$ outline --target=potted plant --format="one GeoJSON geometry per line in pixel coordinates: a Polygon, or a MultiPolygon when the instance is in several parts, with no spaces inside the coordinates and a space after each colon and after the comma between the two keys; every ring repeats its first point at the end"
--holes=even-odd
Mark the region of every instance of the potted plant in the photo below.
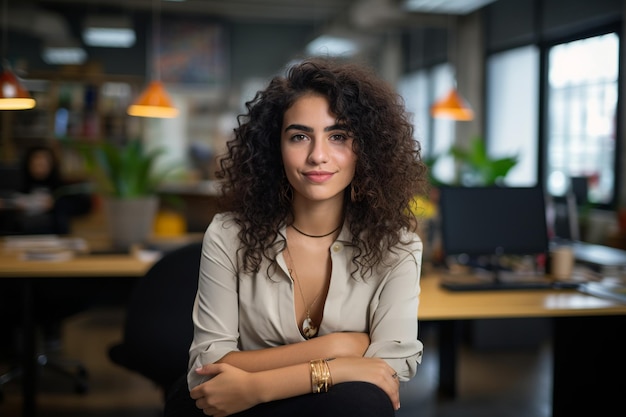
{"type": "Polygon", "coordinates": [[[127,250],[134,244],[143,243],[151,234],[154,220],[159,206],[158,186],[164,180],[165,172],[158,174],[154,170],[155,163],[162,153],[163,149],[146,150],[140,140],[133,140],[122,146],[105,141],[95,143],[78,145],[85,162],[87,171],[91,176],[97,191],[101,195],[111,241],[115,249],[127,250]]]}
{"type": "Polygon", "coordinates": [[[434,187],[438,187],[447,185],[478,186],[496,185],[500,183],[514,166],[520,161],[517,155],[498,158],[494,158],[488,155],[484,140],[480,136],[473,137],[466,148],[455,143],[446,153],[426,158],[424,161],[428,167],[430,175],[430,182],[434,187]],[[453,156],[456,168],[455,177],[452,182],[443,181],[436,177],[433,172],[433,167],[436,165],[440,158],[447,155],[453,156]]]}
{"type": "Polygon", "coordinates": [[[449,152],[455,159],[459,165],[458,177],[457,181],[462,185],[469,186],[478,186],[495,185],[504,179],[509,172],[518,162],[518,156],[511,156],[499,158],[493,158],[488,155],[485,143],[480,137],[474,137],[469,143],[469,147],[465,148],[458,145],[452,146],[449,152]]]}

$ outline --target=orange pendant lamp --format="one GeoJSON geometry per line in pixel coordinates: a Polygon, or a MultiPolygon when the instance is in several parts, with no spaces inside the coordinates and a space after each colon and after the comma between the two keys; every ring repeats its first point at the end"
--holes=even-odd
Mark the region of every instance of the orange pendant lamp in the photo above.
{"type": "Polygon", "coordinates": [[[456,72],[456,52],[457,32],[456,28],[457,24],[457,16],[449,16],[448,28],[447,32],[448,40],[448,47],[449,59],[453,68],[453,74],[454,86],[449,93],[434,103],[431,107],[431,115],[436,118],[445,118],[460,121],[469,121],[474,119],[474,113],[471,107],[465,99],[461,96],[456,87],[456,78],[454,73],[456,72]]]}
{"type": "Polygon", "coordinates": [[[178,110],[172,104],[172,102],[164,87],[162,82],[158,80],[153,80],[133,104],[129,107],[127,112],[129,115],[143,117],[166,118],[172,118],[178,116],[178,110]]]}
{"type": "MultiPolygon", "coordinates": [[[[33,108],[36,104],[35,100],[31,97],[27,89],[25,88],[11,69],[7,59],[3,59],[3,70],[0,76],[0,110],[24,110],[33,108]]],[[[2,49],[3,57],[6,56],[8,49],[8,11],[7,0],[3,0],[2,11],[2,31],[3,29],[2,49]]]]}
{"type": "Polygon", "coordinates": [[[474,113],[472,109],[463,97],[458,92],[454,87],[448,94],[437,101],[431,106],[431,116],[438,118],[446,118],[461,121],[471,121],[474,117],[474,113]]]}
{"type": "Polygon", "coordinates": [[[35,108],[36,101],[33,99],[7,64],[5,64],[3,72],[0,75],[0,110],[23,110],[35,108]]]}
{"type": "Polygon", "coordinates": [[[127,109],[127,113],[132,116],[155,118],[175,118],[178,114],[178,109],[173,106],[171,98],[167,93],[160,79],[159,65],[156,58],[158,49],[160,27],[159,29],[160,0],[153,0],[153,19],[152,30],[153,54],[154,78],[147,87],[131,106],[127,109]]]}

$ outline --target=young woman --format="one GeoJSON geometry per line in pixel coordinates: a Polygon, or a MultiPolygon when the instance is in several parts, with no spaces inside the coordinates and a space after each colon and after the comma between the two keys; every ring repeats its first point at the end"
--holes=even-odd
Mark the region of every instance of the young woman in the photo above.
{"type": "Polygon", "coordinates": [[[22,161],[21,170],[22,188],[15,193],[13,200],[13,205],[22,211],[17,232],[21,234],[70,234],[71,217],[87,213],[91,208],[91,194],[73,192],[69,184],[62,179],[61,172],[61,163],[54,148],[46,145],[38,145],[28,148],[22,161]]]}
{"type": "Polygon", "coordinates": [[[190,350],[188,387],[198,415],[225,416],[392,416],[400,406],[399,385],[414,376],[423,351],[417,336],[417,314],[422,246],[409,205],[414,196],[424,191],[427,181],[425,165],[421,162],[419,145],[413,138],[413,128],[399,96],[372,72],[355,64],[310,58],[290,69],[286,77],[277,77],[247,105],[247,114],[242,116],[220,164],[225,212],[216,215],[205,233],[198,290],[193,315],[195,334],[190,350]]]}

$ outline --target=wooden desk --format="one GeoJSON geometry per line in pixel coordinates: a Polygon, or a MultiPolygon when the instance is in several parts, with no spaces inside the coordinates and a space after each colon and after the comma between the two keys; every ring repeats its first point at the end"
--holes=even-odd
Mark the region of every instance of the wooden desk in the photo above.
{"type": "MultiPolygon", "coordinates": [[[[586,398],[596,406],[597,400],[586,391],[581,394],[580,389],[587,390],[590,383],[610,394],[618,387],[622,391],[614,396],[613,404],[621,399],[624,388],[616,384],[608,386],[608,378],[598,378],[595,370],[602,361],[610,361],[621,356],[625,347],[626,326],[621,327],[621,332],[615,330],[626,322],[626,305],[569,290],[494,291],[482,292],[450,292],[439,287],[439,276],[427,272],[422,279],[422,290],[418,315],[419,320],[436,322],[440,329],[440,392],[450,395],[456,394],[456,350],[459,342],[458,325],[463,320],[495,318],[549,317],[554,319],[554,370],[553,417],[579,415],[571,412],[571,395],[578,399],[573,406],[575,411],[579,411],[586,398]],[[602,344],[599,340],[607,340],[606,334],[619,336],[619,340],[611,346],[602,344]],[[572,386],[577,381],[585,382],[582,387],[572,386]],[[585,373],[594,377],[585,380],[585,373]]],[[[23,389],[24,399],[23,416],[32,417],[36,416],[36,372],[32,290],[33,283],[38,279],[65,278],[108,278],[127,279],[142,276],[153,264],[128,255],[103,255],[81,256],[62,262],[23,261],[5,254],[0,254],[0,279],[18,279],[23,289],[23,300],[24,328],[32,331],[24,331],[24,370],[23,389]]],[[[626,374],[626,364],[604,364],[614,372],[623,370],[622,375],[626,374]]]]}
{"type": "Polygon", "coordinates": [[[439,330],[439,394],[445,397],[456,396],[457,349],[460,342],[460,323],[465,320],[486,319],[528,318],[536,317],[550,318],[552,322],[553,371],[552,378],[552,417],[580,415],[610,415],[623,408],[622,397],[626,387],[624,382],[613,382],[626,374],[626,361],[621,359],[626,348],[626,304],[579,293],[574,290],[529,290],[465,292],[452,292],[439,287],[439,277],[435,274],[426,274],[422,279],[418,317],[420,321],[432,321],[437,323],[439,330]]]}
{"type": "Polygon", "coordinates": [[[2,252],[0,256],[0,279],[12,279],[19,283],[22,291],[22,344],[23,348],[22,363],[22,390],[23,398],[22,417],[35,417],[37,413],[36,406],[37,382],[37,368],[36,333],[33,309],[34,307],[33,288],[37,280],[57,279],[61,278],[90,279],[103,278],[130,279],[139,277],[146,273],[154,262],[141,260],[137,257],[129,255],[82,255],[66,261],[25,261],[20,259],[17,253],[10,253],[2,252]]]}
{"type": "Polygon", "coordinates": [[[545,290],[479,291],[455,292],[444,289],[439,286],[439,277],[435,274],[426,274],[421,280],[421,292],[418,318],[425,321],[440,320],[460,320],[502,318],[595,316],[626,315],[626,305],[618,302],[580,293],[574,290],[545,290]]]}
{"type": "Polygon", "coordinates": [[[126,255],[96,255],[78,256],[71,260],[59,262],[53,261],[27,261],[21,260],[15,255],[1,254],[0,259],[0,279],[5,278],[48,278],[71,277],[91,278],[104,277],[139,277],[146,273],[153,262],[142,261],[137,257],[126,255]]]}

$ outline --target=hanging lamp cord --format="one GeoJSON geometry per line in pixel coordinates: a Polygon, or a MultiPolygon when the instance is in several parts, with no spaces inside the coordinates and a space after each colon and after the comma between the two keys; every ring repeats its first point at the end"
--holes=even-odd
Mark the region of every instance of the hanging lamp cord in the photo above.
{"type": "Polygon", "coordinates": [[[8,61],[7,54],[8,56],[8,40],[7,42],[8,34],[8,17],[7,19],[8,11],[7,0],[3,0],[2,9],[2,34],[3,32],[2,41],[2,66],[6,68],[8,61]]]}
{"type": "Polygon", "coordinates": [[[153,55],[152,59],[153,67],[153,76],[156,81],[160,81],[161,77],[160,68],[159,58],[160,38],[160,14],[161,0],[153,0],[153,12],[152,33],[152,37],[153,55]]]}

